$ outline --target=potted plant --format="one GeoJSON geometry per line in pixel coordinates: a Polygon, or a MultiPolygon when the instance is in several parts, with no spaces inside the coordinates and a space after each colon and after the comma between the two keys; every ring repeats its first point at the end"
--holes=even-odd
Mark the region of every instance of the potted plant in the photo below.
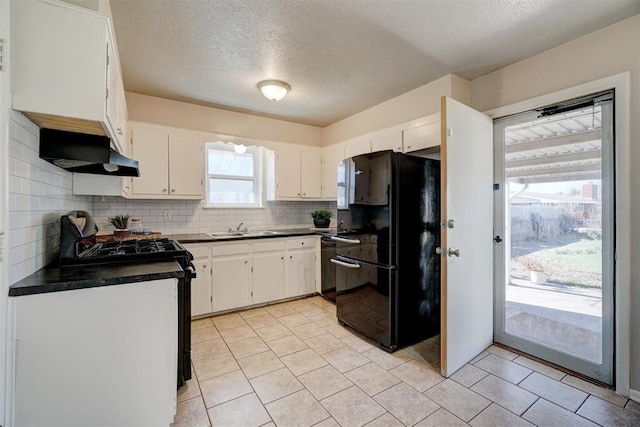
{"type": "Polygon", "coordinates": [[[115,228],[114,232],[114,236],[119,237],[126,237],[132,233],[128,228],[128,223],[130,216],[128,215],[116,215],[116,216],[108,218],[109,223],[111,223],[115,228]]]}
{"type": "Polygon", "coordinates": [[[315,210],[310,213],[314,222],[314,226],[318,228],[325,228],[329,227],[330,221],[330,217],[331,219],[333,212],[326,210],[315,210]]]}

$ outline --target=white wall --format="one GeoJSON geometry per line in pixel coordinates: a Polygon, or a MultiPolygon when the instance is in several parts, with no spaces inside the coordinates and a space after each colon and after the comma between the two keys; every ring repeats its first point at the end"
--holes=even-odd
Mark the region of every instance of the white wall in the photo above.
{"type": "Polygon", "coordinates": [[[315,146],[322,146],[323,128],[219,109],[127,92],[126,97],[129,120],[141,121],[207,132],[258,139],[315,146]]]}
{"type": "Polygon", "coordinates": [[[70,173],[39,158],[38,154],[39,144],[39,128],[19,112],[11,111],[9,126],[9,274],[9,284],[14,283],[43,267],[57,257],[59,245],[59,219],[62,214],[75,209],[92,211],[94,199],[90,196],[72,196],[72,182],[70,173]]]}
{"type": "Polygon", "coordinates": [[[435,113],[440,111],[440,96],[448,96],[466,104],[469,104],[469,82],[457,76],[451,74],[446,76],[353,115],[329,126],[324,129],[324,146],[347,140],[371,132],[382,129],[424,116],[435,113]]]}
{"type": "Polygon", "coordinates": [[[126,214],[142,218],[143,228],[147,228],[167,234],[204,233],[216,231],[226,231],[230,228],[236,229],[240,222],[244,222],[243,229],[246,225],[249,230],[258,230],[292,228],[308,228],[313,227],[313,221],[309,213],[316,209],[336,209],[336,202],[266,202],[263,209],[204,209],[204,201],[195,201],[129,200],[119,197],[95,197],[94,199],[94,218],[101,230],[110,230],[114,228],[107,223],[107,218],[115,215],[126,214]],[[171,215],[171,221],[163,221],[165,210],[171,215]]]}
{"type": "Polygon", "coordinates": [[[631,233],[631,253],[622,255],[630,259],[629,265],[620,266],[630,272],[631,312],[631,388],[640,391],[640,311],[636,308],[640,307],[640,168],[632,166],[640,164],[640,91],[640,14],[615,24],[564,44],[471,81],[471,106],[481,111],[495,109],[571,87],[628,71],[630,72],[630,124],[629,135],[630,159],[619,159],[623,161],[631,161],[630,176],[621,178],[629,184],[621,193],[630,189],[631,198],[617,208],[630,207],[631,229],[621,231],[631,233]]]}

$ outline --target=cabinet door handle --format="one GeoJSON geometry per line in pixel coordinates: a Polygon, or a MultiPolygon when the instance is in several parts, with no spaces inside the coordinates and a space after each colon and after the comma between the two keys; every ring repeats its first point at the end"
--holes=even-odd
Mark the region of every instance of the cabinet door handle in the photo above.
{"type": "Polygon", "coordinates": [[[288,257],[291,259],[292,259],[292,256],[288,257]]]}
{"type": "Polygon", "coordinates": [[[167,191],[166,187],[165,189],[162,189],[163,194],[164,193],[168,192],[167,191]]]}
{"type": "Polygon", "coordinates": [[[118,128],[117,131],[118,134],[121,135],[123,134],[123,132],[121,128],[118,128]]]}
{"type": "Polygon", "coordinates": [[[171,193],[175,193],[175,189],[171,189],[171,193]]]}
{"type": "Polygon", "coordinates": [[[284,256],[283,257],[282,255],[281,260],[284,260],[284,256]]]}

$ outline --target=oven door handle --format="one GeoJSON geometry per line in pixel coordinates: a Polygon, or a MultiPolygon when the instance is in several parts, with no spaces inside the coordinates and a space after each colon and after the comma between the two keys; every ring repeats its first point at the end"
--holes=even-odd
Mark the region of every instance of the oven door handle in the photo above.
{"type": "Polygon", "coordinates": [[[330,262],[344,267],[353,269],[357,269],[361,268],[361,265],[358,263],[352,263],[341,261],[333,258],[329,260],[331,261],[330,262]]]}
{"type": "Polygon", "coordinates": [[[197,276],[196,270],[192,263],[186,267],[186,271],[189,275],[192,278],[196,278],[197,276]]]}
{"type": "Polygon", "coordinates": [[[331,236],[331,240],[343,243],[354,244],[359,244],[361,243],[359,239],[346,238],[342,237],[335,236],[331,236]]]}

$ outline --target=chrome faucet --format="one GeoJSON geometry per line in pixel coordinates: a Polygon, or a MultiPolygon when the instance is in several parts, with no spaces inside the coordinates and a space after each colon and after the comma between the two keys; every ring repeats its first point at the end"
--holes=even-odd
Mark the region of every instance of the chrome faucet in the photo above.
{"type": "Polygon", "coordinates": [[[243,224],[243,222],[240,222],[236,229],[237,232],[243,231],[244,232],[248,231],[248,229],[245,225],[245,228],[241,230],[241,228],[243,224]]]}

